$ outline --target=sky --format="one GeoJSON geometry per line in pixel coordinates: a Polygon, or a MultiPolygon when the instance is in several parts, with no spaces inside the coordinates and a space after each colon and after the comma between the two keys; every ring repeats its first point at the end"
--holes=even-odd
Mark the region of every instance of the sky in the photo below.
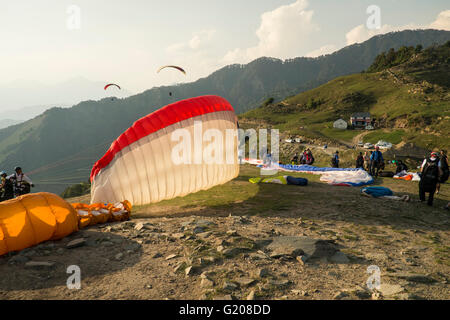
{"type": "MultiPolygon", "coordinates": [[[[119,84],[130,94],[136,94],[156,86],[195,81],[228,64],[247,63],[261,56],[267,56],[284,59],[302,56],[316,56],[333,52],[347,45],[364,41],[377,34],[406,29],[430,28],[450,30],[450,4],[448,0],[339,0],[189,0],[94,0],[26,0],[14,1],[0,0],[0,91],[10,90],[15,93],[0,101],[0,112],[12,107],[18,108],[22,102],[13,103],[14,97],[20,102],[20,88],[39,86],[51,88],[74,79],[83,79],[96,84],[113,82],[119,84]],[[157,67],[168,64],[182,66],[187,72],[186,76],[175,70],[165,69],[157,74],[157,67]],[[373,11],[374,4],[380,11],[373,11]]],[[[36,98],[35,104],[50,103],[47,96],[47,100],[36,98]]],[[[53,101],[59,103],[73,101],[53,101]]],[[[24,104],[33,104],[27,100],[24,104]]]]}

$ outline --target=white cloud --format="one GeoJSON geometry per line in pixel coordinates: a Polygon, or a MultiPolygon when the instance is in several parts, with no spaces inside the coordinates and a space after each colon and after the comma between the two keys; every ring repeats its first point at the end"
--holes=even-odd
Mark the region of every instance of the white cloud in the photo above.
{"type": "Polygon", "coordinates": [[[434,29],[445,30],[450,31],[450,10],[445,10],[447,11],[442,11],[438,16],[436,20],[432,23],[431,23],[429,27],[434,29]]]}
{"type": "Polygon", "coordinates": [[[335,52],[339,48],[335,45],[331,44],[320,47],[319,49],[314,50],[310,52],[305,55],[307,57],[317,57],[335,52]]]}
{"type": "Polygon", "coordinates": [[[237,48],[228,52],[222,60],[226,63],[245,63],[262,56],[270,56],[283,59],[300,56],[305,47],[305,42],[310,39],[311,34],[319,30],[318,26],[313,23],[313,10],[306,10],[308,3],[306,0],[298,0],[291,4],[281,6],[274,10],[262,14],[260,26],[256,32],[258,43],[256,46],[247,48],[237,48]]]}
{"type": "Polygon", "coordinates": [[[216,69],[221,66],[214,57],[216,56],[213,52],[214,48],[213,43],[215,39],[216,31],[215,29],[205,30],[194,33],[188,41],[173,44],[166,48],[168,63],[182,66],[187,72],[186,77],[180,77],[180,74],[176,72],[167,72],[163,74],[160,74],[160,82],[167,84],[171,84],[179,82],[187,82],[194,81],[200,77],[208,75],[211,71],[216,69]]]}
{"type": "Polygon", "coordinates": [[[376,29],[372,30],[367,29],[365,25],[360,25],[356,27],[349,31],[346,35],[346,41],[348,46],[355,43],[360,43],[365,41],[376,35],[383,34],[396,31],[401,31],[409,29],[429,29],[450,30],[450,10],[446,10],[439,13],[435,21],[428,25],[416,25],[412,23],[407,25],[395,27],[387,24],[383,25],[380,29],[376,29]]]}

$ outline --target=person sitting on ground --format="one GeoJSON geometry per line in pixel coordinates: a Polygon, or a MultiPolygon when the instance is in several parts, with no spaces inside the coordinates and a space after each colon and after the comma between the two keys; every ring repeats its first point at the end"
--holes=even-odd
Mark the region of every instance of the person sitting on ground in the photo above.
{"type": "Polygon", "coordinates": [[[8,200],[13,198],[14,196],[14,190],[12,181],[9,179],[7,179],[7,173],[3,171],[1,172],[0,173],[0,202],[8,200]]]}
{"type": "Polygon", "coordinates": [[[378,177],[378,174],[381,167],[384,162],[383,156],[377,145],[376,148],[375,152],[373,152],[370,158],[371,162],[371,175],[377,177],[378,177]]]}
{"type": "Polygon", "coordinates": [[[397,174],[403,171],[408,171],[408,167],[404,164],[402,160],[397,160],[396,163],[396,170],[395,174],[397,174]]]}
{"type": "Polygon", "coordinates": [[[361,151],[357,157],[356,162],[356,168],[364,168],[364,157],[362,153],[361,151]]]}
{"type": "Polygon", "coordinates": [[[449,176],[449,171],[448,158],[444,150],[441,150],[440,153],[440,160],[438,165],[441,170],[442,170],[442,174],[440,179],[438,182],[436,189],[436,194],[439,194],[440,190],[441,183],[445,183],[448,180],[449,176]]]}
{"type": "Polygon", "coordinates": [[[299,157],[297,151],[293,157],[292,156],[291,163],[293,165],[298,165],[299,159],[299,157]]]}
{"type": "Polygon", "coordinates": [[[34,185],[30,178],[23,173],[21,167],[16,167],[15,169],[15,173],[6,178],[12,180],[14,184],[14,195],[17,197],[26,194],[30,193],[31,189],[34,185]]]}
{"type": "Polygon", "coordinates": [[[420,202],[424,202],[426,194],[424,193],[429,193],[428,201],[427,204],[432,207],[433,203],[434,195],[436,190],[437,184],[442,173],[438,165],[439,161],[439,157],[437,152],[432,152],[430,157],[425,159],[421,167],[421,179],[419,183],[419,192],[420,202]]]}
{"type": "Polygon", "coordinates": [[[336,151],[334,155],[331,160],[332,166],[334,168],[339,168],[339,151],[336,151]]]}

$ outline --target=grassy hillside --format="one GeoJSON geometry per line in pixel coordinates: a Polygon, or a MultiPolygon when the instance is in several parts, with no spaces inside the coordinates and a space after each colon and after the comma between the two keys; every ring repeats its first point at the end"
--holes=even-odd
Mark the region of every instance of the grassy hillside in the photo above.
{"type": "Polygon", "coordinates": [[[241,122],[250,126],[256,123],[277,127],[286,135],[298,135],[327,142],[343,142],[354,143],[355,137],[361,136],[361,140],[374,143],[381,139],[395,143],[410,143],[426,149],[450,147],[450,99],[448,77],[450,73],[450,41],[445,45],[431,48],[414,54],[404,62],[378,72],[368,72],[337,78],[322,86],[289,98],[279,103],[272,104],[252,110],[241,116],[241,122]],[[369,111],[378,121],[378,129],[367,133],[363,138],[361,130],[339,130],[333,128],[333,122],[340,118],[348,121],[352,113],[369,111]]]}

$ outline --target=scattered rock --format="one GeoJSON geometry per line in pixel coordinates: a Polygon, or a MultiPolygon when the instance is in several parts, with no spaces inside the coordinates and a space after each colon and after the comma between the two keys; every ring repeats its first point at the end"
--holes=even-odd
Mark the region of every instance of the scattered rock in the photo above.
{"type": "Polygon", "coordinates": [[[202,278],[201,282],[200,284],[201,288],[212,288],[214,286],[214,282],[208,278],[202,278]]]}
{"type": "Polygon", "coordinates": [[[175,233],[171,235],[172,237],[179,240],[185,237],[185,234],[183,233],[175,233]]]}
{"type": "Polygon", "coordinates": [[[14,256],[8,260],[8,264],[12,265],[15,264],[23,264],[29,261],[30,259],[28,257],[21,255],[17,255],[15,256],[14,256]]]}
{"type": "Polygon", "coordinates": [[[119,253],[115,255],[115,260],[120,261],[123,259],[124,255],[123,253],[119,253]]]}
{"type": "Polygon", "coordinates": [[[270,274],[269,270],[265,268],[260,268],[262,269],[257,269],[254,274],[256,278],[262,278],[268,276],[270,274]]]}
{"type": "Polygon", "coordinates": [[[83,246],[86,244],[86,240],[84,238],[81,238],[70,241],[66,246],[66,248],[71,249],[83,246]]]}
{"type": "Polygon", "coordinates": [[[268,283],[269,284],[278,288],[282,288],[287,286],[292,282],[289,280],[269,280],[268,283]]]}
{"type": "Polygon", "coordinates": [[[256,291],[252,290],[247,297],[246,300],[255,300],[255,292],[256,291]]]}
{"type": "Polygon", "coordinates": [[[334,254],[334,255],[329,258],[331,262],[339,264],[345,264],[350,262],[349,258],[343,253],[339,251],[334,254]]]}
{"type": "Polygon", "coordinates": [[[404,288],[399,285],[395,285],[386,283],[383,283],[379,286],[381,287],[377,290],[384,296],[387,297],[392,296],[396,294],[400,293],[404,291],[404,288]]]}
{"type": "Polygon", "coordinates": [[[238,285],[232,282],[226,281],[225,281],[223,286],[223,290],[228,291],[233,291],[237,289],[238,287],[238,285]]]}
{"type": "Polygon", "coordinates": [[[193,271],[193,267],[191,266],[190,266],[186,268],[185,271],[185,275],[187,276],[192,275],[193,271]]]}
{"type": "Polygon", "coordinates": [[[241,287],[248,287],[254,284],[256,281],[255,279],[247,278],[240,278],[235,280],[241,287]]]}
{"type": "Polygon", "coordinates": [[[233,237],[235,236],[239,236],[237,231],[235,230],[229,230],[226,232],[228,236],[233,236],[233,237]]]}
{"type": "Polygon", "coordinates": [[[55,263],[54,262],[36,261],[30,261],[26,263],[25,264],[25,268],[35,269],[37,270],[46,269],[50,269],[54,267],[55,265],[55,263]]]}
{"type": "Polygon", "coordinates": [[[390,274],[385,274],[388,276],[406,280],[412,282],[420,283],[429,284],[437,282],[437,280],[433,278],[428,275],[417,274],[411,273],[388,273],[390,274]]]}
{"type": "Polygon", "coordinates": [[[312,258],[332,257],[338,250],[336,246],[333,241],[329,241],[314,239],[306,237],[285,236],[281,236],[274,239],[267,247],[271,252],[270,257],[274,258],[278,258],[283,256],[288,257],[294,258],[298,256],[306,255],[312,258]]]}
{"type": "Polygon", "coordinates": [[[199,234],[205,232],[206,232],[205,228],[197,226],[197,227],[194,228],[193,231],[194,234],[199,234]]]}
{"type": "Polygon", "coordinates": [[[64,254],[65,250],[62,248],[58,248],[56,251],[57,254],[60,255],[64,254]]]}
{"type": "Polygon", "coordinates": [[[224,246],[221,245],[216,248],[217,252],[221,253],[222,252],[225,250],[224,246]]]}
{"type": "Polygon", "coordinates": [[[139,231],[143,229],[144,228],[144,224],[142,222],[138,222],[140,223],[137,223],[134,227],[135,230],[139,231]]]}
{"type": "Polygon", "coordinates": [[[339,291],[341,292],[336,293],[333,298],[335,300],[339,300],[341,299],[349,296],[349,293],[344,291],[339,291]]]}
{"type": "Polygon", "coordinates": [[[151,257],[154,259],[159,258],[163,256],[161,253],[158,252],[156,253],[151,257]]]}
{"type": "Polygon", "coordinates": [[[168,256],[164,259],[167,260],[171,260],[178,257],[178,255],[176,254],[172,254],[168,256]]]}

